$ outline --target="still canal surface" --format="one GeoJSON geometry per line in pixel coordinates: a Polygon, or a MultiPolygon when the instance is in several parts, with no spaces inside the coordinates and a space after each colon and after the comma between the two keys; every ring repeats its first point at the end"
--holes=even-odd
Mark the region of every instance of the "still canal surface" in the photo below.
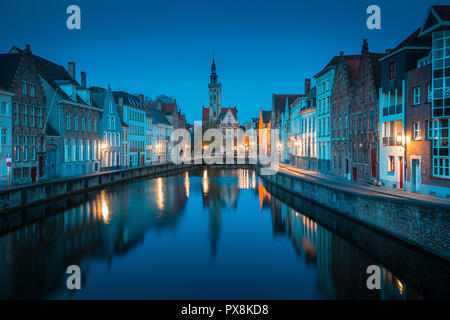
{"type": "MultiPolygon", "coordinates": [[[[448,263],[425,263],[413,260],[429,258],[405,246],[405,256],[412,260],[406,273],[397,275],[387,264],[394,259],[388,248],[372,253],[312,219],[310,214],[296,210],[270,193],[261,179],[251,169],[217,170],[208,169],[181,173],[176,176],[142,180],[115,186],[69,199],[61,200],[17,214],[30,215],[40,210],[47,210],[51,216],[3,233],[0,237],[0,298],[89,299],[421,299],[442,295],[434,284],[448,281],[448,263]],[[66,286],[66,267],[73,264],[79,265],[82,272],[82,289],[69,291],[66,286]],[[366,268],[373,263],[381,266],[381,290],[368,290],[366,268]],[[425,280],[419,279],[416,286],[407,280],[425,276],[425,280]]],[[[398,260],[390,264],[399,270],[403,270],[398,260]]]]}

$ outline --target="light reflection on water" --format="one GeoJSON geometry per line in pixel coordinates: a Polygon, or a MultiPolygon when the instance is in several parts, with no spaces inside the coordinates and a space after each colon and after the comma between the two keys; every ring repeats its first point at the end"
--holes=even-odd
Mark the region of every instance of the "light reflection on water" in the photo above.
{"type": "Polygon", "coordinates": [[[231,171],[211,170],[183,173],[176,177],[158,178],[119,185],[95,193],[85,201],[43,220],[24,227],[0,237],[0,298],[90,298],[225,299],[350,299],[354,298],[373,299],[423,298],[423,296],[382,265],[382,290],[369,291],[366,286],[366,269],[369,264],[381,264],[365,252],[304,214],[293,209],[269,193],[260,179],[250,170],[239,169],[231,171]],[[75,292],[65,289],[65,268],[71,264],[80,265],[83,275],[82,290],[75,292]]]}

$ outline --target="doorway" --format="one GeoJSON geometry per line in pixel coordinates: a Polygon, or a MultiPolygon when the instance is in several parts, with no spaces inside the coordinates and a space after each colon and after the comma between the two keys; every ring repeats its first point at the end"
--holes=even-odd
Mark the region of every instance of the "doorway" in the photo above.
{"type": "Polygon", "coordinates": [[[412,191],[415,192],[419,192],[420,190],[420,176],[421,172],[420,165],[420,160],[416,159],[413,159],[412,162],[411,169],[412,191]]]}
{"type": "Polygon", "coordinates": [[[403,157],[398,157],[399,161],[399,189],[402,190],[403,190],[403,157]]]}

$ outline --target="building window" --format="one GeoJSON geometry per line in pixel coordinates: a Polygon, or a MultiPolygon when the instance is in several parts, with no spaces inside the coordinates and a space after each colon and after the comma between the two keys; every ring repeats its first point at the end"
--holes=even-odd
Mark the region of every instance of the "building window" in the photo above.
{"type": "Polygon", "coordinates": [[[420,140],[421,138],[420,122],[413,122],[413,139],[416,140],[420,140]]]}
{"type": "Polygon", "coordinates": [[[0,115],[7,115],[7,103],[5,102],[1,102],[0,109],[0,115]]]}
{"type": "Polygon", "coordinates": [[[448,144],[449,134],[448,130],[449,128],[448,123],[448,119],[440,119],[442,120],[433,121],[433,139],[432,145],[433,153],[432,151],[433,159],[433,176],[441,177],[450,178],[449,165],[449,142],[448,144]]]}
{"type": "Polygon", "coordinates": [[[66,130],[70,130],[71,126],[70,121],[71,123],[70,115],[69,111],[67,114],[66,112],[66,130]]]}
{"type": "Polygon", "coordinates": [[[372,131],[375,129],[375,112],[374,110],[370,110],[369,117],[369,130],[372,131]]]}
{"type": "Polygon", "coordinates": [[[35,87],[31,85],[30,86],[30,95],[31,97],[35,97],[35,87]]]}
{"type": "Polygon", "coordinates": [[[418,86],[416,87],[414,87],[413,90],[414,101],[414,105],[419,105],[420,103],[420,87],[418,86]]]}
{"type": "Polygon", "coordinates": [[[74,117],[74,130],[78,130],[78,115],[77,113],[74,117]]]}
{"type": "Polygon", "coordinates": [[[82,130],[83,132],[87,130],[86,129],[85,117],[82,117],[82,130]]]}
{"type": "Polygon", "coordinates": [[[23,83],[22,89],[22,93],[25,97],[27,94],[27,84],[25,83],[23,83]]]}
{"type": "Polygon", "coordinates": [[[43,108],[38,108],[38,124],[39,128],[42,128],[43,126],[43,108]]]}
{"type": "Polygon", "coordinates": [[[450,65],[450,40],[448,31],[433,31],[432,54],[432,80],[433,78],[432,87],[432,117],[446,117],[450,116],[450,105],[448,80],[448,76],[450,65]]]}
{"type": "Polygon", "coordinates": [[[389,79],[395,79],[395,62],[393,62],[389,64],[389,79]]]}
{"type": "Polygon", "coordinates": [[[395,157],[393,156],[388,156],[388,172],[392,172],[391,173],[395,172],[395,157]]]}
{"type": "Polygon", "coordinates": [[[30,111],[31,112],[30,119],[30,124],[31,122],[30,126],[32,127],[35,127],[35,107],[31,106],[30,111]]]}
{"type": "Polygon", "coordinates": [[[23,105],[23,121],[22,125],[25,126],[29,125],[28,124],[27,108],[27,106],[25,105],[23,105]]]}
{"type": "Polygon", "coordinates": [[[1,136],[0,143],[2,145],[7,145],[7,130],[6,128],[2,128],[1,132],[1,136]]]}

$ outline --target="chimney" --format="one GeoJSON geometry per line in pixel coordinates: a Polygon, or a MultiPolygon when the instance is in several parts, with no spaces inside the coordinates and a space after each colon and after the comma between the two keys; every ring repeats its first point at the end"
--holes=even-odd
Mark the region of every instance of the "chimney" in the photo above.
{"type": "Polygon", "coordinates": [[[118,102],[119,100],[119,105],[122,106],[123,106],[123,97],[119,97],[118,102]]]}
{"type": "Polygon", "coordinates": [[[70,76],[74,81],[75,79],[75,62],[68,62],[68,72],[70,76]]]}
{"type": "Polygon", "coordinates": [[[367,39],[363,39],[363,43],[362,50],[363,54],[365,52],[368,52],[368,44],[367,39]]]}
{"type": "Polygon", "coordinates": [[[81,86],[84,88],[86,88],[86,72],[82,71],[81,74],[81,86]]]}
{"type": "Polygon", "coordinates": [[[309,93],[311,85],[311,80],[310,78],[306,78],[305,81],[305,95],[309,93]]]}
{"type": "Polygon", "coordinates": [[[144,103],[144,95],[143,94],[139,94],[139,98],[141,103],[144,103]]]}
{"type": "Polygon", "coordinates": [[[29,44],[26,44],[26,46],[25,50],[27,53],[31,53],[30,46],[29,44]]]}

